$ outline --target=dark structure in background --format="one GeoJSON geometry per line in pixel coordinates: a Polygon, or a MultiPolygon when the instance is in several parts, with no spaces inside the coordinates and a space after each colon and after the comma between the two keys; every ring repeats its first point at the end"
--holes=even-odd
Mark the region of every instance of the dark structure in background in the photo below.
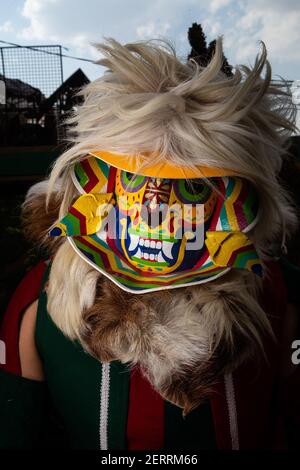
{"type": "MultiPolygon", "coordinates": [[[[208,65],[213,55],[215,50],[216,40],[211,41],[207,46],[206,37],[200,24],[193,23],[188,32],[188,39],[191,47],[191,51],[188,56],[188,60],[193,59],[200,65],[204,67],[208,65]]],[[[227,58],[223,55],[223,60],[222,71],[229,77],[233,76],[232,70],[232,66],[228,64],[227,58]]]]}
{"type": "Polygon", "coordinates": [[[42,104],[63,82],[63,72],[61,50],[61,46],[46,46],[18,47],[10,46],[0,48],[0,79],[4,81],[6,89],[6,100],[0,111],[0,146],[25,146],[56,145],[57,141],[54,134],[57,120],[61,112],[59,100],[49,114],[40,117],[40,108],[42,104]]]}
{"type": "Polygon", "coordinates": [[[0,106],[0,147],[15,146],[54,146],[62,142],[65,138],[64,125],[64,118],[76,103],[75,92],[89,81],[80,68],[64,82],[63,77],[61,46],[32,46],[30,47],[0,47],[0,80],[5,83],[6,95],[5,104],[0,106]]]}
{"type": "Polygon", "coordinates": [[[75,96],[77,91],[90,81],[80,68],[63,82],[61,46],[31,46],[29,47],[0,47],[0,81],[5,82],[5,102],[0,105],[0,239],[1,261],[0,278],[0,313],[3,311],[11,294],[27,267],[34,263],[36,257],[41,255],[36,247],[30,251],[22,235],[19,220],[20,206],[29,187],[35,182],[43,179],[52,163],[63,150],[65,146],[66,129],[65,120],[69,113],[78,102],[79,98],[75,96]]]}
{"type": "Polygon", "coordinates": [[[43,142],[44,138],[40,135],[43,128],[35,123],[35,114],[40,104],[45,98],[41,91],[22,81],[17,79],[6,78],[0,74],[0,80],[5,83],[6,98],[6,102],[0,109],[0,146],[21,145],[25,145],[29,144],[33,141],[43,142]]]}

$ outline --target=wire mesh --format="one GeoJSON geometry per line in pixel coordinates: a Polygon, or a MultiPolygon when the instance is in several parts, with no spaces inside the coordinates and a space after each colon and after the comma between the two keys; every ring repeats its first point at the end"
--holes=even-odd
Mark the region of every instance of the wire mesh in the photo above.
{"type": "Polygon", "coordinates": [[[1,47],[1,74],[7,79],[16,79],[40,90],[44,97],[50,96],[63,82],[63,75],[61,49],[61,45],[46,46],[32,46],[31,48],[21,47],[1,47]]]}
{"type": "Polygon", "coordinates": [[[61,46],[57,45],[41,45],[43,46],[19,47],[10,46],[0,48],[0,79],[5,85],[6,103],[0,107],[0,146],[23,145],[42,145],[55,144],[57,140],[57,124],[61,110],[61,102],[59,95],[50,108],[46,106],[48,98],[60,88],[63,82],[63,74],[61,46]]]}

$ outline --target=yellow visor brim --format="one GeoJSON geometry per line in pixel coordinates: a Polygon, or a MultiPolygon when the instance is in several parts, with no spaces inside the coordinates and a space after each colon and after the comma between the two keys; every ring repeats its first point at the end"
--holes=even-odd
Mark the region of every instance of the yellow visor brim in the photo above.
{"type": "Polygon", "coordinates": [[[165,161],[152,164],[149,164],[150,157],[130,155],[124,155],[112,153],[104,151],[93,151],[88,154],[100,159],[106,163],[119,169],[135,174],[139,174],[144,176],[174,179],[186,179],[203,178],[230,176],[235,174],[235,171],[228,169],[212,167],[198,166],[191,167],[187,166],[175,166],[175,165],[165,161]]]}

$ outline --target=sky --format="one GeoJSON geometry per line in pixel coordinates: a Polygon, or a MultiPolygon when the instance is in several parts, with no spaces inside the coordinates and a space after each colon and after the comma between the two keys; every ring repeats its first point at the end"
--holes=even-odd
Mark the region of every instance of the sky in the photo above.
{"type": "MultiPolygon", "coordinates": [[[[172,40],[180,56],[185,57],[188,51],[187,31],[193,22],[200,22],[209,41],[223,34],[225,54],[232,65],[241,64],[253,65],[256,56],[260,50],[260,39],[265,42],[272,67],[274,79],[281,77],[293,80],[300,79],[300,0],[137,0],[1,0],[0,8],[0,39],[24,45],[47,44],[61,44],[64,48],[63,53],[96,60],[100,57],[98,51],[90,44],[102,41],[104,37],[113,37],[123,43],[151,38],[166,38],[172,40]]],[[[80,66],[90,79],[94,79],[103,73],[103,68],[97,65],[64,58],[64,79],[80,66]]]]}
{"type": "MultiPolygon", "coordinates": [[[[26,45],[59,44],[63,47],[63,53],[95,60],[100,58],[99,51],[91,44],[103,41],[104,37],[113,37],[122,43],[153,38],[165,38],[171,40],[175,46],[180,57],[185,58],[189,50],[187,31],[194,21],[202,24],[208,42],[222,34],[225,54],[231,65],[245,64],[252,67],[256,56],[260,51],[260,40],[265,41],[274,79],[300,80],[300,0],[106,0],[0,0],[0,40],[26,45]]],[[[91,81],[102,75],[103,69],[100,65],[64,58],[63,63],[64,80],[80,66],[91,81]]]]}

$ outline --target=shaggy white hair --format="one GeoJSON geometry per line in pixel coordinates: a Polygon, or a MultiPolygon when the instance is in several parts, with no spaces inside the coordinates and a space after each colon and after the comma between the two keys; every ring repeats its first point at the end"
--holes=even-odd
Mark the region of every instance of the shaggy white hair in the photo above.
{"type": "Polygon", "coordinates": [[[291,93],[271,85],[271,67],[267,59],[267,52],[263,41],[261,54],[257,57],[252,70],[244,65],[236,66],[234,75],[229,79],[221,70],[223,58],[222,37],[216,40],[215,54],[207,67],[201,67],[194,61],[180,62],[173,47],[165,41],[149,41],[122,45],[112,39],[96,47],[106,57],[97,62],[108,69],[103,76],[84,87],[82,91],[84,102],[70,120],[72,127],[71,147],[57,161],[50,176],[49,195],[53,189],[58,177],[63,175],[65,182],[62,186],[64,193],[60,216],[65,214],[71,202],[69,189],[72,185],[69,175],[69,170],[75,162],[85,157],[89,151],[102,150],[124,154],[125,159],[130,154],[139,155],[148,152],[150,161],[167,159],[175,164],[198,165],[233,169],[238,175],[248,178],[255,185],[260,196],[263,224],[257,226],[255,242],[263,249],[280,234],[284,227],[290,228],[294,220],[287,197],[277,180],[290,135],[295,131],[296,107],[292,102],[291,93]],[[260,77],[265,66],[265,78],[260,77]]]}
{"type": "MultiPolygon", "coordinates": [[[[206,68],[201,67],[194,61],[180,62],[172,46],[165,41],[148,41],[122,45],[111,38],[97,47],[104,56],[98,63],[108,68],[103,76],[86,86],[81,90],[85,100],[70,120],[72,125],[71,146],[57,161],[51,173],[48,190],[49,201],[59,180],[61,201],[59,218],[63,217],[78,193],[71,179],[70,172],[75,162],[85,158],[89,151],[102,150],[124,154],[125,159],[130,154],[142,155],[147,152],[151,161],[165,159],[175,164],[198,165],[231,169],[254,184],[260,196],[260,221],[249,235],[255,242],[261,257],[265,259],[270,246],[281,241],[285,231],[289,232],[295,223],[295,217],[288,196],[278,181],[278,174],[287,151],[287,139],[295,130],[296,109],[288,92],[271,85],[271,68],[264,43],[252,69],[246,66],[236,66],[233,77],[227,77],[221,70],[223,58],[222,38],[217,38],[214,57],[206,68]],[[265,66],[265,77],[261,76],[265,66]]],[[[210,314],[196,316],[205,331],[205,345],[213,338],[230,342],[234,324],[239,324],[244,334],[260,343],[261,330],[270,330],[267,318],[255,299],[259,283],[250,272],[234,277],[234,282],[226,282],[227,276],[223,279],[193,288],[194,305],[189,304],[189,313],[197,309],[210,314]],[[232,314],[230,305],[222,301],[222,292],[237,292],[245,290],[245,275],[251,288],[252,296],[245,293],[243,300],[247,315],[243,317],[241,313],[232,314]],[[201,304],[201,298],[207,298],[207,306],[201,304]]],[[[93,304],[99,273],[82,260],[65,240],[56,253],[51,271],[48,293],[48,307],[50,315],[65,334],[72,338],[81,338],[82,312],[93,304]]],[[[192,343],[188,341],[184,355],[190,353],[196,337],[192,334],[192,343]]],[[[184,303],[177,300],[180,311],[184,310],[184,303]]],[[[183,338],[180,347],[185,348],[183,338]]]]}

